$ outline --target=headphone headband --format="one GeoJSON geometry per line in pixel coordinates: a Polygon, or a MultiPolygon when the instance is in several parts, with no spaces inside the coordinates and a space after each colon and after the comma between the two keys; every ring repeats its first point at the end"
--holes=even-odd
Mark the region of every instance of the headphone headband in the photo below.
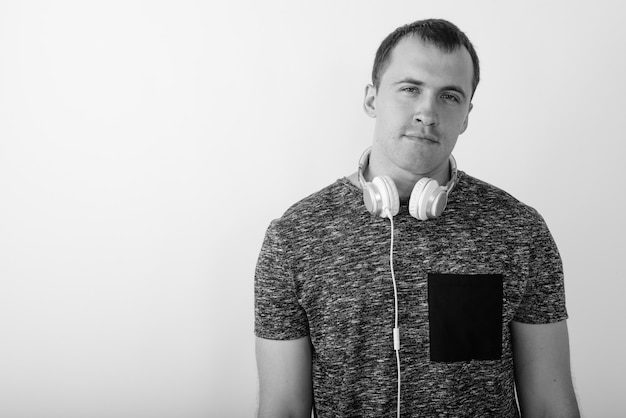
{"type": "MultiPolygon", "coordinates": [[[[449,158],[450,170],[450,179],[446,185],[443,188],[448,196],[458,182],[458,173],[456,161],[454,157],[450,154],[449,158]]],[[[358,171],[358,178],[362,188],[365,188],[365,184],[366,182],[363,173],[365,169],[369,164],[369,159],[371,152],[372,147],[368,147],[363,153],[359,160],[358,171]]]]}
{"type": "Polygon", "coordinates": [[[450,179],[444,188],[446,189],[446,193],[449,195],[450,193],[457,184],[458,182],[458,171],[456,161],[452,154],[451,153],[449,157],[450,167],[450,179]]]}
{"type": "Polygon", "coordinates": [[[369,157],[371,153],[371,147],[368,147],[363,153],[360,158],[358,168],[358,178],[362,188],[364,188],[366,182],[364,178],[363,172],[365,169],[369,164],[369,157]]]}

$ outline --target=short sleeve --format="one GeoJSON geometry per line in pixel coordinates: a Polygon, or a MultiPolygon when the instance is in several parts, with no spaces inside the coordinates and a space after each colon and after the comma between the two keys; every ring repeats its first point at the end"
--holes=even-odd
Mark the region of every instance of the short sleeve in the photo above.
{"type": "Polygon", "coordinates": [[[533,324],[554,323],[568,318],[565,301],[564,277],[561,258],[553,238],[543,218],[539,214],[530,243],[528,276],[524,296],[514,318],[515,321],[533,324]]]}
{"type": "Polygon", "coordinates": [[[283,340],[296,339],[308,335],[309,331],[306,313],[299,302],[295,285],[294,274],[289,266],[288,253],[278,231],[278,221],[274,220],[270,225],[267,230],[257,263],[255,274],[255,333],[257,337],[276,340],[283,340]]]}

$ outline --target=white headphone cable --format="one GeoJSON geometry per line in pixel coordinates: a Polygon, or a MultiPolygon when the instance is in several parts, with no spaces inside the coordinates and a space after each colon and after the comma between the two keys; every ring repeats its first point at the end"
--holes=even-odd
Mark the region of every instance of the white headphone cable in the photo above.
{"type": "Polygon", "coordinates": [[[393,330],[394,350],[395,350],[397,367],[397,417],[400,418],[401,392],[401,376],[400,357],[399,353],[400,347],[400,338],[398,314],[398,300],[397,285],[395,277],[393,262],[394,232],[394,226],[393,217],[389,209],[387,209],[387,217],[389,218],[391,225],[390,261],[390,267],[392,280],[394,291],[395,326],[393,330]]]}

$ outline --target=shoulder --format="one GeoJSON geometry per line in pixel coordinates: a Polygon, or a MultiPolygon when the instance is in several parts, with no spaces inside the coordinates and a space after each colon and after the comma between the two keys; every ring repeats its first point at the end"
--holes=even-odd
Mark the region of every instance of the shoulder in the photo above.
{"type": "Polygon", "coordinates": [[[296,217],[311,216],[309,215],[324,216],[329,211],[342,199],[351,192],[349,182],[344,178],[337,180],[333,183],[313,193],[297,202],[288,208],[280,218],[284,220],[289,220],[296,217]]]}
{"type": "Polygon", "coordinates": [[[456,202],[467,208],[478,212],[483,216],[489,218],[493,217],[507,219],[512,221],[536,223],[542,223],[543,219],[536,209],[522,202],[511,194],[502,189],[487,182],[471,176],[461,171],[460,179],[456,189],[451,194],[451,200],[456,202]]]}
{"type": "Polygon", "coordinates": [[[360,191],[345,178],[341,178],[320,190],[315,192],[295,203],[286,210],[281,217],[272,221],[271,227],[281,236],[293,238],[313,237],[324,233],[328,228],[332,228],[343,223],[346,216],[351,216],[361,207],[360,203],[362,199],[360,191]]]}

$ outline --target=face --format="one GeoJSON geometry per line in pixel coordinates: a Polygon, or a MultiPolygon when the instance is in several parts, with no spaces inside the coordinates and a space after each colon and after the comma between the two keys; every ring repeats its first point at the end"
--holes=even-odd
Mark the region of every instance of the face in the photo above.
{"type": "Polygon", "coordinates": [[[460,134],[466,130],[471,103],[473,67],[470,55],[464,47],[450,53],[444,52],[432,45],[425,43],[417,36],[409,36],[400,40],[392,52],[387,68],[383,72],[378,89],[368,85],[363,106],[367,114],[376,119],[371,164],[376,171],[375,175],[388,175],[395,179],[419,178],[426,176],[435,178],[442,182],[447,180],[448,159],[460,134]]]}

